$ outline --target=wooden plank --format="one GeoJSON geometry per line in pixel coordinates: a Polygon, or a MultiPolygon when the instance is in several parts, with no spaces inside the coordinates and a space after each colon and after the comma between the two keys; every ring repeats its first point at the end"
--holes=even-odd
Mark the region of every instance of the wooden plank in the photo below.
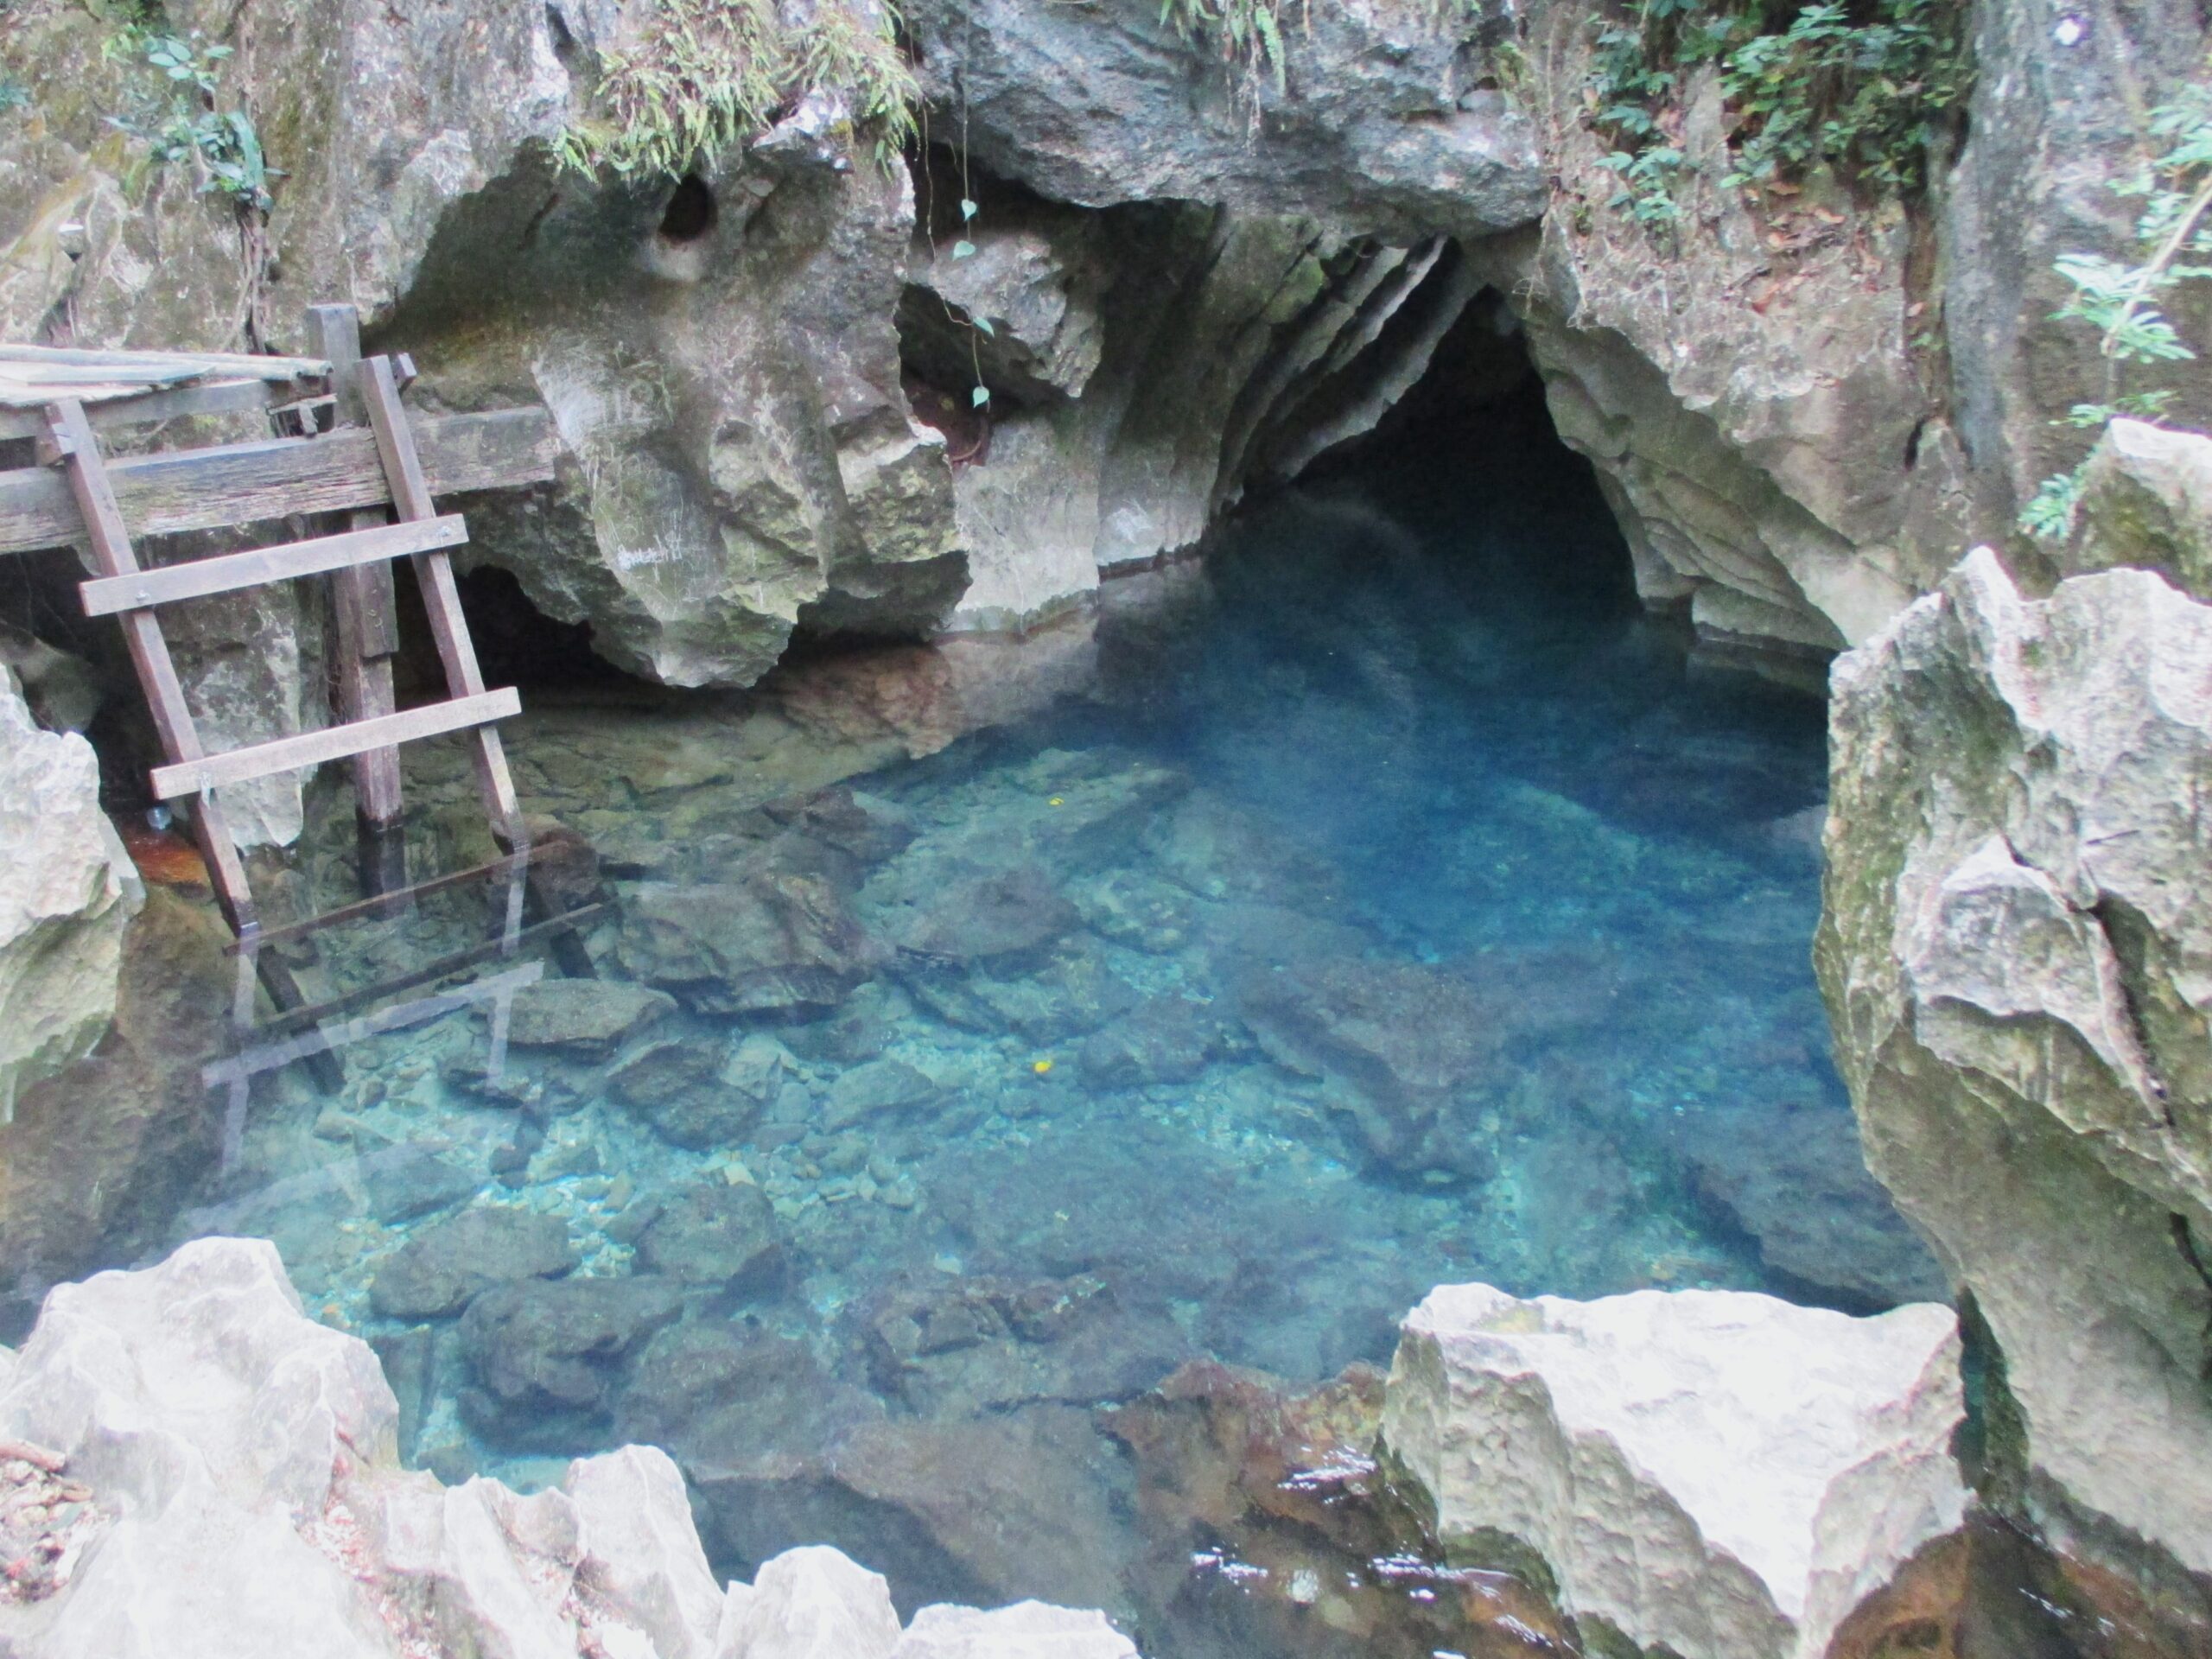
{"type": "MultiPolygon", "coordinates": [[[[111,480],[81,404],[64,399],[48,409],[48,437],[63,461],[67,488],[75,501],[97,570],[108,576],[127,577],[137,572],[137,562],[111,480]]],[[[122,619],[125,639],[166,757],[172,762],[196,760],[203,751],[165,639],[152,613],[137,613],[122,619]]],[[[216,897],[234,931],[256,925],[256,913],[242,861],[222,815],[212,799],[203,799],[194,814],[194,830],[215,887],[216,897]]]]}
{"type": "MultiPolygon", "coordinates": [[[[314,439],[280,439],[116,459],[106,469],[130,533],[141,537],[235,525],[302,512],[339,512],[381,505],[391,500],[373,435],[366,430],[342,429],[314,439]]],[[[424,416],[416,424],[423,467],[429,489],[437,494],[516,486],[553,478],[562,446],[550,417],[542,408],[518,408],[482,413],[424,416]]],[[[48,469],[35,467],[0,473],[0,554],[66,546],[82,541],[85,529],[67,481],[48,469]]]]}
{"type": "MultiPolygon", "coordinates": [[[[389,563],[340,571],[332,583],[335,692],[342,720],[351,722],[376,718],[397,711],[392,659],[399,650],[396,592],[389,563]]],[[[360,842],[362,881],[372,891],[404,885],[404,848],[399,833],[404,816],[404,785],[398,751],[391,748],[365,752],[352,762],[360,842]]],[[[359,392],[360,365],[359,314],[352,304],[311,306],[307,315],[308,332],[317,353],[331,363],[332,428],[358,427],[366,416],[359,392]]],[[[365,509],[353,512],[343,522],[357,531],[384,522],[382,510],[365,509]]]]}
{"type": "MultiPolygon", "coordinates": [[[[411,424],[402,404],[391,360],[383,356],[364,360],[359,388],[400,519],[421,519],[435,514],[432,488],[420,458],[411,424]]],[[[414,557],[427,615],[447,677],[449,693],[458,698],[481,694],[484,683],[449,559],[443,551],[430,551],[414,557]]],[[[499,734],[486,728],[478,732],[476,765],[479,784],[494,832],[511,850],[524,851],[528,845],[517,795],[499,734]]]]}
{"type": "Polygon", "coordinates": [[[247,1048],[235,1057],[209,1064],[203,1068],[203,1082],[212,1090],[368,1038],[421,1025],[446,1014],[480,1002],[501,1003],[543,976],[544,963],[532,961],[489,977],[348,1020],[326,1025],[317,1030],[247,1048]]]}
{"type": "Polygon", "coordinates": [[[189,377],[220,374],[229,377],[281,381],[327,377],[330,363],[320,359],[255,353],[197,352],[158,352],[47,346],[0,342],[0,372],[9,369],[107,369],[120,378],[181,374],[189,377]]]}
{"type": "Polygon", "coordinates": [[[165,800],[195,796],[218,787],[351,756],[371,749],[475,727],[520,713],[519,695],[510,688],[412,709],[366,721],[321,728],[218,754],[207,755],[156,769],[152,778],[156,794],[165,800]]]}
{"type": "Polygon", "coordinates": [[[363,919],[380,918],[437,893],[507,873],[519,862],[527,862],[529,854],[506,854],[484,863],[385,892],[312,917],[264,930],[259,936],[261,943],[272,943],[363,919]]]}
{"type": "MultiPolygon", "coordinates": [[[[299,388],[289,384],[256,380],[191,385],[145,392],[126,399],[88,405],[86,414],[95,429],[148,423],[184,416],[258,410],[281,407],[327,405],[327,397],[302,397],[299,388]]],[[[43,435],[43,415],[39,409],[0,408],[0,439],[43,435]]]]}
{"type": "Polygon", "coordinates": [[[460,514],[376,527],[142,570],[130,575],[98,578],[80,584],[86,616],[111,614],[313,575],[463,543],[467,540],[465,520],[460,514]]]}

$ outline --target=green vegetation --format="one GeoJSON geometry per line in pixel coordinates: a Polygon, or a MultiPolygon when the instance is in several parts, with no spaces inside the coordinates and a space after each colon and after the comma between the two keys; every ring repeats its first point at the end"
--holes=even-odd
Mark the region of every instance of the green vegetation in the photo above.
{"type": "Polygon", "coordinates": [[[1680,214],[1675,190],[1686,159],[1673,135],[1685,76],[1703,66],[1715,68],[1730,122],[1733,166],[1724,182],[1738,188],[1787,184],[1824,167],[1859,187],[1910,194],[1925,188],[1930,164],[1972,86],[1962,4],[1957,0],[1823,0],[1808,4],[1785,0],[1630,0],[1624,13],[1593,22],[1592,58],[1586,87],[1586,119],[1613,148],[1604,162],[1621,181],[1610,205],[1650,228],[1671,225],[1680,214]]]}
{"type": "Polygon", "coordinates": [[[282,173],[269,165],[251,115],[243,107],[223,108],[219,73],[232,48],[207,42],[197,29],[182,35],[175,33],[157,7],[137,10],[105,47],[110,56],[142,65],[156,77],[150,115],[143,118],[111,118],[116,126],[147,142],[156,163],[189,163],[196,171],[201,193],[225,194],[245,211],[266,214],[273,204],[269,186],[282,173]]]}
{"type": "MultiPolygon", "coordinates": [[[[2149,124],[2151,156],[2135,175],[2113,187],[2120,195],[2143,201],[2136,229],[2139,262],[2131,264],[2089,254],[2068,254],[2055,267],[2075,291],[2054,318],[2087,322],[2101,330],[2100,353],[2112,365],[2115,383],[2123,365],[2154,366],[2193,359],[2196,355],[2161,308],[2165,296],[2183,283],[2212,276],[2212,85],[2197,81],[2152,111],[2149,124]]],[[[2058,540],[2070,537],[2084,482],[2084,468],[2047,478],[2020,514],[2020,528],[2038,539],[2058,540]]],[[[2158,423],[2175,394],[2173,389],[2155,387],[2114,393],[2106,403],[2075,404],[2063,423],[2099,432],[2116,416],[2158,423]]]]}
{"type": "Polygon", "coordinates": [[[918,85],[896,41],[897,16],[887,4],[872,23],[834,0],[823,0],[810,20],[795,29],[784,24],[773,0],[655,0],[658,17],[641,32],[646,42],[632,51],[605,53],[594,96],[594,113],[565,131],[557,149],[563,164],[578,171],[678,175],[749,141],[770,126],[778,112],[810,92],[832,92],[846,99],[856,125],[874,131],[878,158],[887,163],[912,137],[918,85]]]}
{"type": "Polygon", "coordinates": [[[1245,73],[1249,88],[1255,92],[1263,77],[1271,79],[1278,94],[1287,91],[1287,62],[1283,35],[1285,0],[1161,0],[1160,22],[1172,25],[1181,40],[1212,42],[1224,62],[1245,73]]]}

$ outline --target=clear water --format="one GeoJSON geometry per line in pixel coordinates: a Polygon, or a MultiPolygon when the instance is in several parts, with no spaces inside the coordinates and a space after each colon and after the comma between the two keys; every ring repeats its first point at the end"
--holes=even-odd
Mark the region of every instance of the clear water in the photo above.
{"type": "MultiPolygon", "coordinates": [[[[451,1478],[477,1468],[527,1482],[559,1458],[641,1437],[669,1444],[693,1476],[710,1548],[733,1574],[787,1544],[826,1538],[891,1573],[902,1607],[942,1597],[1102,1604],[1138,1622],[1154,1659],[1197,1651],[1129,1582],[1140,1544],[1128,1459],[1092,1414],[1202,1356],[1309,1382],[1389,1354],[1395,1319],[1433,1284],[1471,1279],[1580,1297],[1652,1285],[1753,1287],[1862,1310],[1941,1287],[1862,1169],[1809,969],[1824,756],[1818,703],[1745,677],[1698,672],[1673,627],[1637,612],[1619,543],[1584,474],[1549,446],[1497,439],[1472,462],[1411,454],[1246,515],[1204,566],[1114,588],[1099,621],[1032,643],[1068,691],[921,760],[879,764],[935,670],[828,664],[825,693],[720,704],[545,697],[509,743],[531,801],[592,838],[613,906],[588,935],[605,987],[657,982],[677,1003],[607,1052],[535,1043],[526,991],[495,1083],[483,1002],[352,1044],[344,1092],[322,1097],[294,1071],[255,1085],[232,1171],[174,1230],[275,1236],[314,1311],[376,1339],[407,1410],[407,1452],[451,1478]],[[454,1215],[499,1207],[558,1219],[486,1239],[454,1233],[454,1215]],[[831,783],[848,791],[798,813],[762,803],[831,783]],[[823,723],[823,696],[888,715],[823,723]]],[[[484,937],[484,894],[456,888],[399,920],[325,932],[289,957],[318,995],[362,985],[484,937]]],[[[418,864],[466,861],[474,815],[459,754],[434,752],[414,781],[418,864]]],[[[302,909],[351,897],[337,852],[317,853],[295,886],[302,909]]]]}

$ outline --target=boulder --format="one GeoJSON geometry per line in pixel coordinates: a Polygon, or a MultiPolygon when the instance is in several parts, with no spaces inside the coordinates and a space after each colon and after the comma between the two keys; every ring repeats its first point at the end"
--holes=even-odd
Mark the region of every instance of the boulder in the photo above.
{"type": "Polygon", "coordinates": [[[563,1217],[506,1206],[484,1205],[466,1211],[417,1232],[379,1265],[371,1284],[371,1306],[379,1317],[406,1319],[445,1318],[461,1313],[474,1296],[495,1284],[565,1274],[579,1262],[563,1217]]]}
{"type": "Polygon", "coordinates": [[[2111,422],[2087,462],[2075,534],[2068,551],[2068,566],[2076,572],[2124,567],[2157,569],[2174,585],[2201,600],[2212,600],[2212,438],[2120,418],[2111,422]]]}
{"type": "Polygon", "coordinates": [[[900,948],[917,956],[953,964],[996,963],[1039,953],[1077,925],[1077,911],[1039,867],[1024,865],[950,884],[906,918],[893,937],[900,948]]]}
{"type": "Polygon", "coordinates": [[[1484,1558],[1528,1572],[1531,1554],[1551,1576],[1564,1611],[1688,1659],[1821,1659],[1837,1627],[1923,1544],[1959,1527],[1967,1496],[1948,1448],[1963,1414],[1956,1322],[1948,1308],[1918,1304],[1864,1320],[1746,1293],[1646,1291],[1584,1303],[1546,1296],[1523,1301],[1484,1284],[1439,1287],[1407,1319],[1386,1389],[1382,1440],[1433,1506],[1437,1535],[1454,1560],[1484,1558]]]}
{"type": "Polygon", "coordinates": [[[35,723],[10,672],[0,671],[0,1124],[11,1118],[19,1090],[83,1058],[106,1030],[116,1009],[124,932],[143,900],[143,887],[100,806],[99,763],[89,743],[76,734],[43,731],[35,723]]]}
{"type": "Polygon", "coordinates": [[[892,1654],[893,1659],[1136,1659],[1136,1648],[1096,1611],[1077,1611],[1029,1600],[988,1611],[941,1604],[920,1608],[892,1654]]]}
{"type": "Polygon", "coordinates": [[[620,961],[633,977],[668,989],[696,1011],[715,1014],[803,1013],[835,1007],[874,969],[877,951],[834,887],[816,876],[763,874],[741,882],[698,885],[639,883],[621,889],[620,961]]]}
{"type": "Polygon", "coordinates": [[[908,1114],[929,1104],[939,1093],[937,1084],[918,1069],[893,1058],[869,1061],[842,1071],[831,1086],[821,1113],[822,1128],[832,1133],[875,1118],[908,1114]]]}
{"type": "MultiPolygon", "coordinates": [[[[639,1445],[570,1462],[558,1484],[526,1497],[483,1478],[453,1487],[398,1467],[393,1438],[396,1407],[366,1344],[306,1319],[272,1247],[262,1241],[204,1239],[186,1246],[158,1267],[58,1287],[20,1352],[0,1351],[0,1538],[41,1551],[36,1569],[13,1566],[0,1605],[0,1649],[27,1659],[220,1659],[309,1653],[341,1659],[465,1653],[549,1659],[885,1659],[903,1637],[884,1580],[829,1548],[795,1550],[765,1563],[754,1585],[717,1586],[693,1525],[683,1477],[664,1452],[639,1445]]],[[[1014,1618],[939,1607],[917,1630],[925,1642],[968,1630],[1001,1633],[1020,1644],[922,1648],[922,1652],[1123,1659],[1127,1649],[1090,1646],[1099,1618],[1029,1605],[1014,1618]],[[1081,1648],[1052,1647],[1056,1631],[1083,1640],[1081,1648]]]]}
{"type": "Polygon", "coordinates": [[[1203,1006],[1178,996],[1151,997],[1128,1017],[1090,1035],[1078,1052],[1085,1081],[1101,1088],[1112,1089],[1192,1081],[1223,1046],[1219,1023],[1203,1006]]]}
{"type": "Polygon", "coordinates": [[[523,1047],[556,1047],[593,1057],[609,1053],[673,1009],[673,998],[648,988],[619,980],[563,978],[541,980],[519,990],[513,997],[507,1033],[509,1044],[523,1047]]]}
{"type": "Polygon", "coordinates": [[[591,1278],[508,1283],[486,1291],[471,1302],[461,1325],[463,1351],[480,1390],[478,1414],[524,1423],[548,1413],[593,1413],[605,1402],[614,1368],[650,1334],[679,1317],[683,1304],[678,1287],[664,1278],[591,1278]]]}
{"type": "Polygon", "coordinates": [[[885,1578],[861,1567],[835,1548],[816,1546],[788,1550],[765,1563],[755,1576],[752,1596],[734,1607],[722,1627],[721,1650],[741,1659],[887,1659],[899,1642],[901,1630],[885,1578]]]}
{"type": "Polygon", "coordinates": [[[782,1269],[782,1245],[771,1202],[758,1186],[713,1179],[685,1187],[671,1197],[639,1236],[636,1245],[640,1267],[680,1283],[738,1289],[758,1288],[782,1269]]]}
{"type": "MultiPolygon", "coordinates": [[[[608,1093],[643,1117],[671,1144],[695,1151],[715,1150],[740,1141],[781,1086],[782,1067],[760,1062],[741,1047],[737,1057],[728,1056],[720,1045],[693,1037],[652,1043],[608,1071],[608,1093]]],[[[769,1039],[747,1039],[777,1046],[769,1039]]]]}
{"type": "Polygon", "coordinates": [[[2212,834],[2196,804],[2212,789],[2212,612],[2152,571],[2118,569],[2064,580],[2044,601],[2024,597],[1994,553],[1979,549],[1883,635],[1837,663],[1832,713],[1832,816],[1817,965],[1871,1166],[1929,1242],[2001,1351],[1999,1489],[2014,1511],[2088,1556],[2144,1574],[2212,1572],[2212,1407],[2201,1382],[2212,1365],[2205,1266],[2212,1258],[2212,916],[2202,901],[2212,834]]]}

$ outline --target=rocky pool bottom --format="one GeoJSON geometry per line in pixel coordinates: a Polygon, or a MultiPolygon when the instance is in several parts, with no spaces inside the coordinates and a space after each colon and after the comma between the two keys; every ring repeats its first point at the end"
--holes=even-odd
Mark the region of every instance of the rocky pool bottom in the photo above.
{"type": "MultiPolygon", "coordinates": [[[[1401,1314],[1443,1281],[1588,1297],[1646,1286],[1756,1288],[1861,1313],[1943,1294],[1935,1266],[1865,1172],[1810,974],[1824,757],[1819,704],[1744,676],[1703,672],[1674,629],[1637,611],[1615,535],[1583,475],[1507,448],[1487,479],[1513,506],[1471,511],[1482,489],[1420,466],[1287,499],[1247,518],[1205,565],[1113,585],[1102,612],[1026,640],[862,651],[794,663],[744,699],[532,687],[509,745],[556,884],[603,908],[581,931],[597,976],[569,978],[537,952],[491,961],[402,1028],[359,1033],[334,1096],[291,1070],[199,1095],[180,1146],[231,1136],[227,1170],[116,1228],[148,1252],[206,1233],[269,1236],[316,1316],[371,1338],[400,1398],[402,1453],[451,1481],[479,1469],[524,1486],[556,1478],[568,1457],[637,1440],[667,1447],[685,1470],[715,1567],[739,1575],[794,1542],[831,1541],[889,1575],[900,1605],[1037,1597],[1113,1611],[1156,1657],[1477,1649],[1369,1613],[1327,1627],[1274,1605],[1230,1521],[1209,1510],[1161,1519],[1137,1456],[1155,1386],[1187,1363],[1253,1368],[1304,1387],[1389,1356],[1401,1314]]],[[[499,883],[446,889],[404,917],[321,931],[276,946],[315,995],[343,997],[483,941],[503,912],[499,883]]],[[[134,940],[134,1021],[191,1062],[228,1048],[229,968],[207,956],[206,914],[157,891],[134,940]]],[[[411,776],[410,874],[425,878],[492,855],[461,753],[426,747],[411,776]]],[[[302,916],[355,897],[342,797],[266,892],[302,916]]],[[[1433,1609],[1436,1586],[1392,1579],[1380,1529],[1353,1548],[1377,1605],[1433,1609]]],[[[194,1090],[124,1069],[114,1087],[194,1090]]]]}

